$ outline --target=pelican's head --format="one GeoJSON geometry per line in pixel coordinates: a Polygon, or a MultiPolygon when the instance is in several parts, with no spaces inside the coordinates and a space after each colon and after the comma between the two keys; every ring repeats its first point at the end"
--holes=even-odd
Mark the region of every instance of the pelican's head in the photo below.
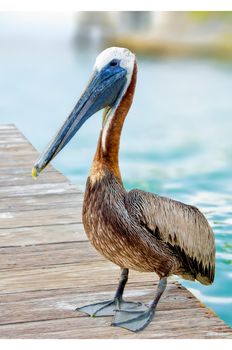
{"type": "MultiPolygon", "coordinates": [[[[108,111],[115,108],[126,92],[131,80],[135,63],[135,55],[125,48],[112,47],[105,50],[97,56],[94,66],[91,79],[73,110],[57,133],[36,162],[32,170],[32,176],[35,177],[40,173],[71,139],[84,123],[89,118],[98,111],[104,108],[108,111]]],[[[105,118],[110,114],[107,111],[105,118]]]]}

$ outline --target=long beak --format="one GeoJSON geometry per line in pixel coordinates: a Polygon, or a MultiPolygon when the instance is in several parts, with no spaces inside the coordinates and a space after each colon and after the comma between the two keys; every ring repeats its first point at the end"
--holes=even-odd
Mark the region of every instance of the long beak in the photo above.
{"type": "Polygon", "coordinates": [[[98,111],[103,108],[112,106],[125,83],[126,79],[126,74],[124,69],[122,69],[115,74],[106,74],[106,72],[102,72],[94,71],[93,75],[90,81],[76,105],[71,113],[65,121],[62,126],[40,156],[38,160],[36,161],[32,170],[32,176],[36,178],[39,174],[49,163],[65,146],[72,138],[88,118],[98,111]]]}

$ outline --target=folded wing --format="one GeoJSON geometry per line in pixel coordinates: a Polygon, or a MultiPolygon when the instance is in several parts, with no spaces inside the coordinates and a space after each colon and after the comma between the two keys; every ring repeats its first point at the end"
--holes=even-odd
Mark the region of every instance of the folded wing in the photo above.
{"type": "Polygon", "coordinates": [[[204,284],[209,284],[213,282],[215,269],[215,242],[213,232],[204,216],[196,207],[184,204],[180,202],[176,201],[150,193],[139,190],[133,190],[128,193],[127,203],[128,211],[140,224],[147,227],[147,229],[163,241],[173,248],[173,252],[178,255],[184,266],[191,271],[192,276],[204,284]]]}

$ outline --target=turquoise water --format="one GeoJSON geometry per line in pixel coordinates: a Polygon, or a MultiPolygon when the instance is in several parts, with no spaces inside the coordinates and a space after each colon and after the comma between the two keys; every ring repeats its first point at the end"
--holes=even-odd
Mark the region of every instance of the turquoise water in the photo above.
{"type": "MultiPolygon", "coordinates": [[[[140,57],[138,61],[139,68],[137,89],[133,106],[125,123],[121,143],[120,163],[125,185],[128,190],[136,187],[170,197],[199,207],[207,217],[215,233],[217,249],[216,277],[213,285],[208,287],[192,282],[182,282],[192,292],[215,311],[224,320],[232,326],[232,180],[232,105],[231,101],[232,81],[232,69],[228,63],[209,61],[166,59],[151,60],[140,57]]],[[[38,150],[42,150],[74,105],[88,79],[96,54],[94,50],[85,54],[75,51],[68,41],[40,40],[28,40],[26,41],[1,41],[0,70],[0,123],[15,123],[38,150]]],[[[101,112],[88,121],[68,146],[57,158],[53,164],[83,190],[94,153],[101,124],[101,112]]]]}

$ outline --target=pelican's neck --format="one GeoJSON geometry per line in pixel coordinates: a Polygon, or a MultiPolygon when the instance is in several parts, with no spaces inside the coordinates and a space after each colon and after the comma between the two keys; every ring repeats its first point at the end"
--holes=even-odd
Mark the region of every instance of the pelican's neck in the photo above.
{"type": "Polygon", "coordinates": [[[91,172],[90,177],[96,179],[104,175],[104,169],[108,168],[107,169],[113,172],[120,182],[122,181],[119,166],[119,154],[120,138],[123,125],[124,121],[129,110],[131,106],[133,99],[136,82],[137,74],[137,67],[136,63],[135,63],[131,79],[129,84],[125,93],[122,97],[115,109],[112,109],[110,114],[107,118],[107,121],[104,125],[100,133],[100,134],[91,172]]]}

